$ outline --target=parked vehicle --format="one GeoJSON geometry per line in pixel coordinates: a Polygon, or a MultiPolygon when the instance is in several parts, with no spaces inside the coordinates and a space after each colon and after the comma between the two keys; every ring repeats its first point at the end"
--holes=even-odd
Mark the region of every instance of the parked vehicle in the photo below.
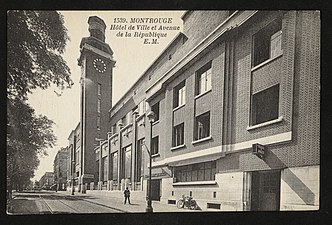
{"type": "Polygon", "coordinates": [[[182,197],[179,201],[178,199],[177,206],[178,208],[182,208],[186,207],[190,209],[194,210],[198,209],[198,206],[196,201],[190,196],[188,196],[182,195],[182,197]]]}

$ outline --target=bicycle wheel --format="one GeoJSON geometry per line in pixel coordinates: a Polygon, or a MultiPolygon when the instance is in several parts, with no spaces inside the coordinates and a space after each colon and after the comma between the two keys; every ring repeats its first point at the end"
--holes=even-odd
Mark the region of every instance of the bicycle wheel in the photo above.
{"type": "Polygon", "coordinates": [[[183,208],[184,204],[184,202],[181,198],[180,200],[178,200],[177,204],[177,208],[180,208],[178,209],[183,208]]]}

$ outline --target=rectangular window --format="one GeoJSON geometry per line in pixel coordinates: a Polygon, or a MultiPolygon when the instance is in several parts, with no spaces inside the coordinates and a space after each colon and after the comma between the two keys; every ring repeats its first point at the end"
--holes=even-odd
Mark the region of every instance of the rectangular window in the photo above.
{"type": "Polygon", "coordinates": [[[251,121],[251,125],[254,125],[266,122],[272,120],[276,119],[278,118],[279,110],[279,84],[274,86],[257,93],[252,95],[251,121]]]}
{"type": "Polygon", "coordinates": [[[141,175],[142,175],[144,171],[143,172],[142,162],[143,150],[143,146],[145,142],[145,139],[144,138],[137,141],[137,158],[136,163],[137,161],[136,177],[136,181],[140,181],[141,175]]]}
{"type": "Polygon", "coordinates": [[[157,136],[152,139],[152,143],[151,154],[154,155],[159,153],[159,136],[157,136]]]}
{"type": "Polygon", "coordinates": [[[198,95],[205,92],[209,90],[211,90],[211,77],[212,71],[211,66],[211,62],[210,62],[203,67],[197,72],[196,87],[196,95],[198,95]]]}
{"type": "Polygon", "coordinates": [[[174,97],[173,108],[175,108],[185,104],[186,100],[185,101],[186,93],[185,81],[181,82],[176,88],[175,86],[174,93],[174,97]]]}
{"type": "Polygon", "coordinates": [[[118,154],[119,153],[115,152],[111,154],[112,160],[112,180],[115,181],[113,180],[118,180],[118,154]]]}
{"type": "Polygon", "coordinates": [[[98,115],[97,120],[97,129],[100,130],[100,117],[98,115]]]}
{"type": "Polygon", "coordinates": [[[111,130],[112,134],[115,134],[117,131],[117,125],[115,124],[113,125],[112,126],[111,130]]]}
{"type": "Polygon", "coordinates": [[[101,84],[98,83],[97,92],[98,95],[101,95],[101,84]]]}
{"type": "Polygon", "coordinates": [[[131,146],[131,145],[124,148],[123,149],[123,170],[124,178],[131,178],[131,146]]]}
{"type": "Polygon", "coordinates": [[[173,147],[180,146],[178,145],[183,145],[184,143],[184,123],[178,125],[173,128],[173,147]]]}
{"type": "Polygon", "coordinates": [[[144,99],[143,101],[141,101],[138,105],[138,112],[139,116],[143,115],[146,111],[146,103],[144,99]]]}
{"type": "Polygon", "coordinates": [[[107,156],[102,159],[103,173],[102,178],[103,176],[103,181],[107,181],[108,179],[108,156],[107,156]]]}
{"type": "Polygon", "coordinates": [[[150,110],[150,106],[148,102],[145,102],[145,112],[151,111],[150,110]]]}
{"type": "Polygon", "coordinates": [[[210,112],[206,112],[208,113],[205,113],[196,117],[195,122],[195,140],[197,140],[205,138],[210,136],[210,112]]]}
{"type": "Polygon", "coordinates": [[[271,45],[270,58],[273,58],[281,54],[282,54],[281,40],[282,36],[282,31],[280,30],[281,31],[277,31],[276,33],[271,36],[271,45]]]}
{"type": "Polygon", "coordinates": [[[216,161],[209,161],[211,162],[200,163],[189,165],[184,166],[176,167],[175,168],[174,174],[176,179],[176,182],[181,182],[202,181],[206,181],[213,180],[215,179],[216,169],[216,161]]]}
{"type": "Polygon", "coordinates": [[[155,104],[154,104],[151,109],[153,111],[155,115],[155,121],[158,121],[159,119],[159,102],[155,104]]]}
{"type": "Polygon", "coordinates": [[[132,123],[132,113],[130,110],[126,115],[126,117],[127,125],[131,123],[132,123]]]}
{"type": "Polygon", "coordinates": [[[281,54],[282,54],[282,47],[281,43],[282,35],[282,23],[281,19],[277,19],[272,22],[268,25],[262,29],[253,36],[253,66],[256,66],[261,63],[269,59],[277,56],[281,54]]]}
{"type": "Polygon", "coordinates": [[[101,111],[101,101],[99,98],[97,101],[97,112],[100,113],[101,111]]]}

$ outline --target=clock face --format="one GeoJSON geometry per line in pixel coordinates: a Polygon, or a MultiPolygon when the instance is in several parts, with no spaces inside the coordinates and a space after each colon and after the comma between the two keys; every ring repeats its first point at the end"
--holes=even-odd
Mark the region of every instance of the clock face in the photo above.
{"type": "Polygon", "coordinates": [[[98,59],[94,59],[93,64],[94,67],[98,72],[103,73],[106,71],[106,66],[105,62],[101,59],[97,58],[98,59]]]}

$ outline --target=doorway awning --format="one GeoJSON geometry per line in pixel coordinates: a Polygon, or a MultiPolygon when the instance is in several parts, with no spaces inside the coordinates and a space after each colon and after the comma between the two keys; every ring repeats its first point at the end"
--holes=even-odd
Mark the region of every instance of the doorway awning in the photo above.
{"type": "Polygon", "coordinates": [[[202,156],[194,158],[179,160],[180,161],[169,162],[167,165],[171,167],[175,167],[188,165],[192,164],[201,163],[205,162],[214,161],[221,158],[222,156],[219,154],[215,155],[212,155],[202,156]]]}

